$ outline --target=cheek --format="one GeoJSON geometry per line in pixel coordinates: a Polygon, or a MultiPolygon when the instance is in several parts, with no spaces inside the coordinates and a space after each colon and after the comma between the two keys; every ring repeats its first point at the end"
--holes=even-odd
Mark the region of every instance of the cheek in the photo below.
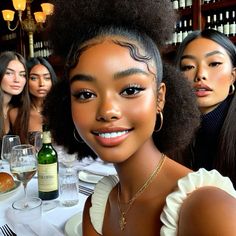
{"type": "Polygon", "coordinates": [[[81,105],[82,104],[78,104],[75,102],[71,101],[71,111],[73,122],[76,127],[78,131],[79,132],[83,132],[83,130],[90,126],[90,128],[92,123],[93,125],[94,120],[91,109],[87,108],[85,104],[81,105]]]}

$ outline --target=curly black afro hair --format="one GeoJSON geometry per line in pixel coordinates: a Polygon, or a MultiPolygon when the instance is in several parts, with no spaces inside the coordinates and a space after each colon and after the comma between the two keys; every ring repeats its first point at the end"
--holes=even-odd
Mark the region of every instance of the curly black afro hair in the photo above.
{"type": "Polygon", "coordinates": [[[108,26],[124,27],[131,30],[134,29],[142,33],[146,33],[158,46],[162,46],[171,37],[176,19],[176,15],[171,2],[168,0],[68,0],[53,0],[51,1],[55,6],[55,12],[53,16],[51,16],[51,21],[49,21],[49,34],[55,54],[66,57],[71,46],[74,41],[81,43],[95,36],[97,31],[101,27],[108,26]]]}
{"type": "MultiPolygon", "coordinates": [[[[166,84],[167,88],[166,100],[163,112],[164,119],[163,126],[160,132],[153,132],[153,139],[159,150],[169,155],[184,148],[190,142],[194,132],[199,125],[200,119],[200,114],[196,104],[195,97],[188,82],[179,71],[172,66],[165,64],[164,67],[164,73],[163,80],[166,84]]],[[[70,94],[69,80],[63,79],[55,86],[51,90],[46,99],[43,113],[49,125],[52,130],[52,134],[56,143],[65,147],[66,147],[69,153],[77,152],[80,159],[81,158],[87,156],[98,157],[94,153],[85,143],[77,141],[74,136],[75,128],[71,117],[70,94]]],[[[79,136],[76,132],[77,140],[79,136]]]]}
{"type": "MultiPolygon", "coordinates": [[[[79,157],[91,156],[96,158],[96,155],[86,144],[76,140],[79,136],[75,129],[71,114],[70,87],[68,76],[70,69],[77,64],[79,57],[79,51],[82,44],[95,37],[108,35],[124,35],[128,39],[136,39],[137,46],[143,48],[145,56],[153,58],[157,68],[157,87],[162,78],[167,87],[166,102],[163,112],[164,118],[163,126],[160,132],[153,132],[153,139],[159,150],[167,154],[173,153],[177,150],[183,149],[191,140],[192,136],[199,124],[200,116],[195,99],[195,97],[187,80],[183,78],[182,74],[172,66],[165,64],[163,70],[163,76],[158,74],[162,69],[162,64],[158,54],[158,48],[165,44],[171,34],[176,17],[170,1],[166,0],[96,0],[85,1],[79,0],[70,0],[70,5],[64,0],[55,0],[55,13],[50,24],[50,35],[57,54],[67,58],[66,69],[65,74],[61,81],[51,90],[46,99],[43,113],[52,131],[53,138],[57,144],[62,145],[67,148],[69,153],[77,152],[79,157]],[[77,138],[73,137],[76,131],[77,138]]],[[[134,60],[141,59],[136,56],[134,60]]]]}

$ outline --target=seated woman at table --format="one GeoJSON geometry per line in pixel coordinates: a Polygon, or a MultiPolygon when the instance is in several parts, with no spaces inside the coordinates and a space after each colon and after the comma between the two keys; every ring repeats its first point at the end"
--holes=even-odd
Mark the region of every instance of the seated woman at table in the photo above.
{"type": "Polygon", "coordinates": [[[27,71],[26,62],[23,56],[18,53],[11,51],[5,51],[0,54],[0,84],[1,82],[0,89],[0,140],[6,134],[11,133],[11,130],[9,120],[9,110],[13,107],[19,106],[24,103],[26,109],[23,109],[19,115],[22,119],[26,119],[27,113],[27,108],[29,104],[29,99],[27,81],[27,71]]]}
{"type": "Polygon", "coordinates": [[[34,136],[38,131],[42,132],[42,128],[43,118],[41,114],[42,109],[44,100],[48,93],[51,89],[53,85],[57,82],[57,77],[51,65],[47,60],[42,57],[31,58],[31,59],[27,61],[27,65],[29,73],[29,78],[28,82],[30,101],[30,108],[27,114],[28,115],[26,119],[20,118],[16,118],[18,113],[25,109],[25,104],[17,108],[11,109],[9,113],[10,121],[12,125],[13,132],[19,135],[22,142],[34,144],[34,136]],[[22,122],[24,124],[22,127],[22,122]]]}
{"type": "Polygon", "coordinates": [[[105,177],[97,184],[93,195],[87,199],[83,214],[83,235],[89,236],[102,235],[143,235],[148,236],[155,235],[218,235],[231,236],[236,234],[236,226],[234,220],[236,216],[236,193],[229,179],[220,175],[216,170],[209,172],[204,169],[194,172],[167,157],[166,153],[185,146],[199,123],[199,114],[194,96],[188,83],[177,70],[168,65],[163,66],[159,50],[171,34],[175,19],[174,11],[171,2],[166,0],[133,0],[125,1],[95,0],[91,1],[71,0],[69,6],[66,0],[55,0],[55,12],[52,18],[50,35],[56,52],[67,56],[65,78],[54,87],[47,97],[43,113],[52,130],[55,141],[71,150],[77,151],[81,158],[90,155],[114,164],[118,175],[105,177]]]}

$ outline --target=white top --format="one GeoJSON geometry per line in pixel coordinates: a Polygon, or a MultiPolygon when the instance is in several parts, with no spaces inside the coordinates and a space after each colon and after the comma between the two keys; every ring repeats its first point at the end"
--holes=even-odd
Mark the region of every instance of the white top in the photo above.
{"type": "MultiPolygon", "coordinates": [[[[185,200],[190,193],[199,188],[205,186],[212,186],[217,187],[223,190],[232,196],[236,198],[236,192],[229,178],[227,177],[223,177],[217,170],[208,171],[202,168],[195,172],[191,172],[186,176],[178,180],[176,190],[168,195],[166,199],[166,204],[164,208],[160,218],[163,224],[160,234],[162,236],[176,236],[178,231],[178,221],[180,209],[184,200],[185,200]]],[[[92,196],[92,205],[90,209],[90,216],[93,226],[98,233],[102,235],[102,229],[105,211],[107,201],[110,193],[113,188],[119,181],[117,176],[106,176],[96,185],[94,193],[92,196]]]]}

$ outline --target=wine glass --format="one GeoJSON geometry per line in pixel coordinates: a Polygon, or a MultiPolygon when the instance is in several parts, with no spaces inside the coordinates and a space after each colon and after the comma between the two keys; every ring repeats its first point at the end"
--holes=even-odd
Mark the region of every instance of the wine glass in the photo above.
{"type": "Polygon", "coordinates": [[[13,203],[13,207],[17,209],[30,209],[34,208],[37,203],[36,201],[35,203],[35,198],[29,199],[31,198],[27,198],[27,184],[32,178],[35,174],[37,169],[37,161],[36,152],[34,146],[33,146],[29,144],[21,144],[23,145],[18,145],[13,147],[12,150],[12,154],[10,160],[10,170],[14,177],[23,183],[25,196],[23,200],[19,200],[13,203]]]}
{"type": "Polygon", "coordinates": [[[42,148],[42,145],[43,133],[39,131],[37,132],[36,133],[34,139],[34,144],[33,144],[35,148],[37,153],[38,153],[41,148],[42,148]]]}
{"type": "MultiPolygon", "coordinates": [[[[21,138],[17,135],[4,135],[2,141],[1,153],[1,157],[2,161],[5,160],[9,162],[11,155],[12,147],[18,145],[20,145],[21,144],[20,139],[21,138]]],[[[2,167],[1,168],[3,169],[3,166],[1,165],[2,167]]]]}
{"type": "Polygon", "coordinates": [[[29,132],[28,135],[28,140],[29,144],[33,145],[35,148],[37,153],[38,153],[42,146],[42,142],[43,134],[41,131],[32,131],[34,132],[29,132]]]}

